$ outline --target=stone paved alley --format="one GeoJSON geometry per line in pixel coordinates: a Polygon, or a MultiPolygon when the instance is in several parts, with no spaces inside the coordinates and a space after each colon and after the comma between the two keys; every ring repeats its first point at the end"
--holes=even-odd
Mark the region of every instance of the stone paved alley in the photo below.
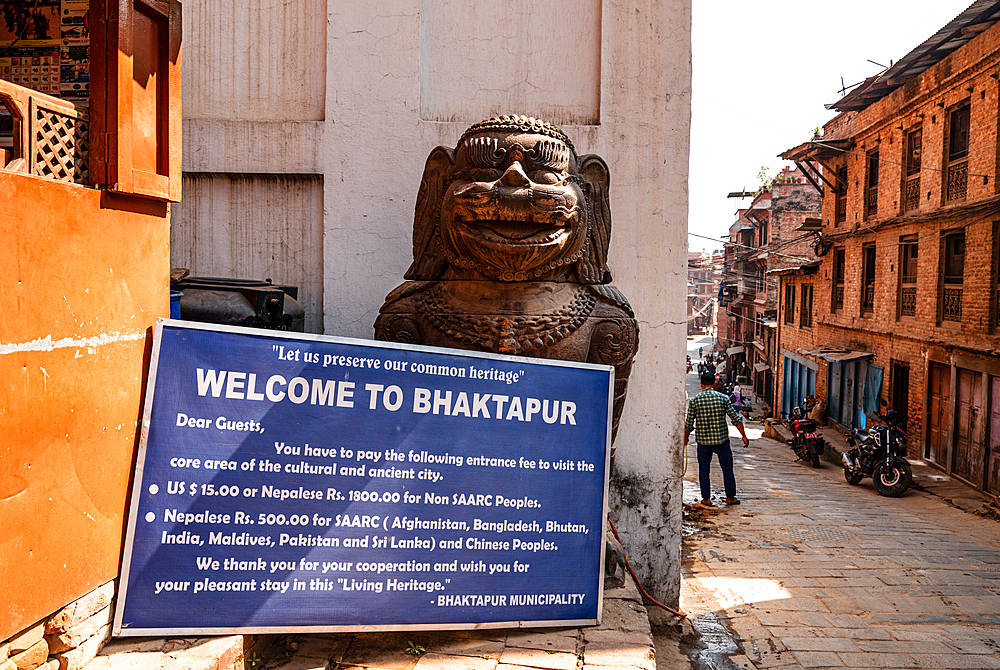
{"type": "MultiPolygon", "coordinates": [[[[796,461],[787,445],[760,437],[761,425],[748,424],[751,446],[734,448],[740,506],[721,507],[708,511],[688,506],[685,525],[682,603],[698,636],[686,636],[695,668],[772,667],[840,668],[1000,668],[1000,522],[963,511],[928,493],[913,489],[897,500],[878,496],[867,478],[858,486],[847,485],[840,467],[826,462],[818,471],[796,461]]],[[[695,446],[689,444],[684,501],[691,506],[699,500],[695,446]]],[[[721,478],[717,463],[713,464],[713,497],[720,496],[721,478]]],[[[669,662],[657,649],[661,667],[682,667],[669,662]]]]}

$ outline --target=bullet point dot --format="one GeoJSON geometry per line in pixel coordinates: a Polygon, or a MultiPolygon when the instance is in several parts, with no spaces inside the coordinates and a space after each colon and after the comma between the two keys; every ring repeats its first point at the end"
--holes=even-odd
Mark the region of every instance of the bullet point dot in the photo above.
{"type": "Polygon", "coordinates": [[[155,513],[151,512],[148,512],[145,516],[145,520],[148,522],[152,522],[154,521],[156,517],[155,513]]]}
{"type": "Polygon", "coordinates": [[[159,489],[158,485],[154,483],[149,486],[149,493],[154,495],[158,493],[159,489]]]}

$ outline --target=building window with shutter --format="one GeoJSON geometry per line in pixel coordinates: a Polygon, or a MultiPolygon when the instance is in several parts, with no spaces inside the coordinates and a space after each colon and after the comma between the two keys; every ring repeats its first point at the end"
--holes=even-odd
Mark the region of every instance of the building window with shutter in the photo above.
{"type": "Polygon", "coordinates": [[[914,317],[916,309],[917,280],[918,241],[916,235],[900,237],[899,252],[899,298],[898,317],[914,317]]]}
{"type": "Polygon", "coordinates": [[[845,249],[836,249],[833,253],[833,277],[831,310],[835,312],[844,308],[844,293],[846,262],[846,253],[845,249]]]}
{"type": "Polygon", "coordinates": [[[970,116],[970,106],[966,104],[955,109],[950,113],[948,128],[946,182],[945,186],[946,202],[965,200],[967,192],[970,116]]]}
{"type": "Polygon", "coordinates": [[[846,221],[847,213],[848,171],[846,165],[838,168],[836,173],[837,179],[837,185],[835,205],[835,225],[846,221]]]}
{"type": "Polygon", "coordinates": [[[920,198],[920,180],[922,145],[922,129],[918,128],[907,133],[904,151],[904,171],[903,192],[901,200],[903,212],[915,211],[919,208],[920,198]]]}
{"type": "Polygon", "coordinates": [[[876,217],[878,210],[879,157],[879,152],[876,150],[868,153],[866,157],[866,179],[865,206],[864,210],[866,219],[876,217]]]}
{"type": "Polygon", "coordinates": [[[943,241],[942,284],[941,305],[940,312],[942,321],[955,322],[961,322],[962,312],[964,274],[965,236],[965,230],[944,235],[943,241]]]}
{"type": "Polygon", "coordinates": [[[992,271],[991,318],[992,328],[994,333],[1000,332],[1000,221],[994,221],[993,228],[993,248],[992,271]]]}
{"type": "Polygon", "coordinates": [[[874,309],[875,287],[875,273],[876,251],[875,244],[867,244],[862,247],[862,273],[861,296],[861,316],[871,316],[874,309]]]}
{"type": "Polygon", "coordinates": [[[813,288],[812,284],[803,284],[801,287],[800,324],[800,328],[811,328],[812,324],[812,310],[813,288]]]}
{"type": "Polygon", "coordinates": [[[795,285],[786,285],[785,296],[784,323],[786,325],[794,325],[795,293],[795,285]]]}

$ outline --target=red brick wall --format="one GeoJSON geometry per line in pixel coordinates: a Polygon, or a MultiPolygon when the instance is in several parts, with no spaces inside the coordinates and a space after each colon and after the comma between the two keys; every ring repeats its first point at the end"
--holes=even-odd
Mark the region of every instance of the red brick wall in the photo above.
{"type": "MultiPolygon", "coordinates": [[[[775,369],[775,398],[776,416],[780,416],[780,411],[784,389],[784,359],[779,349],[784,349],[796,354],[799,349],[823,343],[821,332],[822,327],[818,322],[818,317],[824,311],[817,298],[818,280],[819,274],[807,275],[784,275],[780,277],[780,289],[781,297],[778,314],[779,344],[775,369]],[[801,297],[803,285],[812,285],[813,292],[812,327],[803,328],[801,324],[801,297]],[[784,299],[786,286],[794,286],[796,298],[792,325],[786,324],[786,304],[784,299]]],[[[825,402],[826,394],[826,365],[820,362],[816,375],[816,396],[825,402]]],[[[797,404],[802,399],[795,399],[797,404]]]]}
{"type": "MultiPolygon", "coordinates": [[[[910,454],[921,453],[926,376],[930,360],[941,360],[985,370],[993,369],[996,354],[1000,352],[1000,335],[992,325],[998,316],[990,311],[995,289],[996,221],[1000,221],[1000,206],[988,201],[999,194],[996,177],[1000,156],[998,144],[998,81],[992,78],[1000,62],[1000,25],[996,25],[909,83],[862,111],[842,113],[826,125],[824,139],[854,139],[854,148],[828,162],[831,169],[846,164],[849,176],[847,222],[835,224],[835,192],[825,191],[822,214],[824,237],[846,253],[844,308],[831,315],[834,251],[824,255],[814,282],[815,325],[810,336],[816,343],[860,349],[874,353],[873,363],[885,367],[882,398],[890,402],[891,361],[910,365],[909,405],[911,441],[910,454]],[[971,107],[967,194],[965,201],[945,203],[948,112],[967,100],[971,107]],[[943,236],[953,230],[965,230],[966,246],[961,323],[941,321],[943,236]],[[898,317],[900,237],[918,235],[917,298],[915,317],[898,317]],[[919,206],[915,212],[902,213],[906,132],[922,127],[922,151],[919,206]],[[861,315],[862,246],[876,244],[875,301],[873,314],[861,315]],[[865,218],[864,203],[866,153],[878,149],[880,158],[877,214],[865,218]]],[[[808,339],[806,334],[782,325],[782,347],[793,351],[808,339]]],[[[803,282],[809,278],[785,277],[788,282],[803,282]]],[[[825,381],[825,363],[820,362],[820,378],[825,381]]]]}

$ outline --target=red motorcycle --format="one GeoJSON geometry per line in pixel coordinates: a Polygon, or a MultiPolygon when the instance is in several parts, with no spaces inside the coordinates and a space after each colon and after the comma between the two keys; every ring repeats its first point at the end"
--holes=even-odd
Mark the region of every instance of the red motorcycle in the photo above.
{"type": "MultiPolygon", "coordinates": [[[[796,455],[798,460],[810,462],[813,468],[820,468],[820,459],[825,450],[825,442],[817,431],[817,425],[814,420],[807,418],[806,414],[799,406],[792,409],[792,416],[788,424],[793,436],[790,447],[796,455]]],[[[805,405],[809,406],[809,397],[805,405]]]]}

